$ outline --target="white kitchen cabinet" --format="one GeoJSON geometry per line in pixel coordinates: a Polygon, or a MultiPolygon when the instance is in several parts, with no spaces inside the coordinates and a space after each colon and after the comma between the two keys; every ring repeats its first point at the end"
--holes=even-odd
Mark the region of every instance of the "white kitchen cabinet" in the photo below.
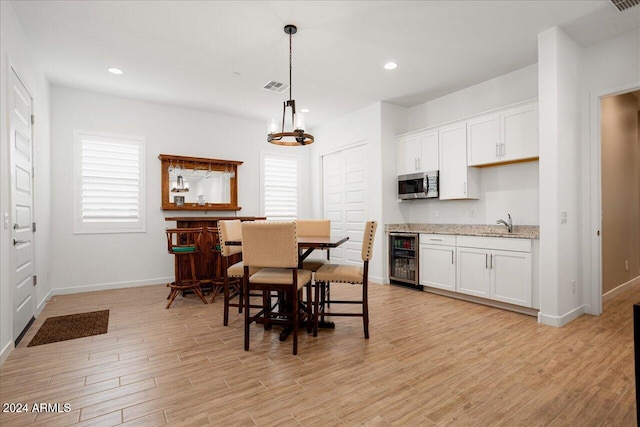
{"type": "Polygon", "coordinates": [[[500,151],[501,155],[501,160],[504,162],[537,158],[539,154],[538,123],[538,105],[536,101],[522,106],[506,110],[500,114],[501,132],[502,147],[500,151]]]}
{"type": "Polygon", "coordinates": [[[452,199],[471,199],[477,197],[477,170],[468,168],[467,163],[467,147],[466,122],[459,122],[452,125],[444,127],[439,129],[439,153],[440,157],[439,190],[439,197],[441,200],[452,199]]]}
{"type": "Polygon", "coordinates": [[[463,247],[458,249],[457,254],[458,258],[457,275],[458,278],[456,291],[462,293],[485,298],[490,298],[491,284],[491,272],[489,268],[489,255],[487,249],[480,249],[463,247]]]}
{"type": "Polygon", "coordinates": [[[500,119],[498,113],[491,113],[474,118],[467,121],[468,145],[467,149],[468,159],[468,165],[472,166],[496,163],[499,159],[500,147],[500,119]]]}
{"type": "Polygon", "coordinates": [[[527,239],[499,238],[468,236],[458,236],[457,247],[457,273],[456,291],[467,294],[532,308],[532,274],[531,241],[527,239]]]}
{"type": "Polygon", "coordinates": [[[538,125],[537,102],[528,102],[528,103],[483,115],[467,120],[468,144],[468,166],[480,166],[534,159],[538,158],[538,125]]]}
{"type": "Polygon", "coordinates": [[[498,251],[496,250],[491,252],[490,257],[491,270],[492,274],[491,285],[491,298],[503,302],[530,307],[532,306],[532,288],[531,253],[508,251],[498,251]]]}
{"type": "Polygon", "coordinates": [[[398,151],[398,175],[410,174],[412,173],[433,171],[439,169],[438,140],[438,130],[422,132],[402,136],[397,139],[398,151]]]}
{"type": "Polygon", "coordinates": [[[450,235],[420,234],[420,285],[427,286],[451,291],[455,291],[456,285],[456,249],[455,242],[456,236],[450,235]]]}

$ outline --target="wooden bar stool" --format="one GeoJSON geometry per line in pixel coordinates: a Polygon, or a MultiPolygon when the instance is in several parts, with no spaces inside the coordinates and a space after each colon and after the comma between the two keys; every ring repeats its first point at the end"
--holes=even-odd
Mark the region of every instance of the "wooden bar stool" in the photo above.
{"type": "Polygon", "coordinates": [[[204,296],[200,287],[201,282],[196,277],[195,256],[200,250],[200,241],[203,231],[203,227],[199,228],[181,228],[167,229],[166,233],[168,249],[169,253],[174,255],[175,261],[174,273],[175,275],[174,282],[166,284],[171,288],[169,296],[169,301],[166,307],[168,309],[171,305],[179,291],[188,289],[194,291],[206,305],[207,301],[204,296]],[[185,267],[189,269],[189,276],[185,277],[187,273],[182,271],[185,267]]]}

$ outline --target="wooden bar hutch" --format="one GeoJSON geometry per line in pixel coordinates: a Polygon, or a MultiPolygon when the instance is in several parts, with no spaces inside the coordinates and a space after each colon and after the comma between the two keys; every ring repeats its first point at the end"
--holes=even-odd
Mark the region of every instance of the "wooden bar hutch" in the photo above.
{"type": "MultiPolygon", "coordinates": [[[[183,211],[209,213],[207,212],[238,211],[242,209],[238,204],[238,167],[244,162],[240,161],[161,154],[157,157],[161,160],[161,207],[163,211],[183,211]],[[215,182],[219,185],[217,190],[207,194],[207,187],[215,182]]],[[[221,284],[222,277],[219,239],[217,230],[219,221],[237,219],[244,221],[266,218],[247,216],[230,216],[178,216],[166,217],[165,221],[175,221],[178,228],[203,228],[200,253],[196,257],[196,275],[204,283],[221,284]]],[[[190,272],[185,260],[178,265],[180,279],[185,278],[190,272]]],[[[230,264],[241,259],[239,254],[235,259],[230,260],[230,264]]]]}

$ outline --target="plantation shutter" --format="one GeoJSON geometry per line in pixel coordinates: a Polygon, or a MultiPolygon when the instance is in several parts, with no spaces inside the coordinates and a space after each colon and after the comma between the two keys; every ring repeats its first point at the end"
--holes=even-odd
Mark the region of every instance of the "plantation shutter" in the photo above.
{"type": "Polygon", "coordinates": [[[281,221],[296,220],[298,211],[298,158],[280,156],[269,154],[263,154],[263,183],[264,215],[269,220],[277,220],[281,221]]]}
{"type": "Polygon", "coordinates": [[[79,200],[77,211],[76,232],[104,231],[132,231],[144,228],[143,217],[143,178],[144,140],[79,133],[77,137],[79,164],[78,190],[76,196],[79,200]]]}

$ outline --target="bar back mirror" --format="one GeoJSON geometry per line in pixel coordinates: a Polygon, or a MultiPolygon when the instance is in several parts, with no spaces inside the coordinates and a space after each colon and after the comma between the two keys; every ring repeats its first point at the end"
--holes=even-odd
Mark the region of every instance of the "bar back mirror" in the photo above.
{"type": "Polygon", "coordinates": [[[220,211],[235,210],[240,210],[237,200],[237,180],[238,166],[244,162],[239,161],[181,156],[160,154],[162,179],[162,210],[216,210],[220,211]]]}

